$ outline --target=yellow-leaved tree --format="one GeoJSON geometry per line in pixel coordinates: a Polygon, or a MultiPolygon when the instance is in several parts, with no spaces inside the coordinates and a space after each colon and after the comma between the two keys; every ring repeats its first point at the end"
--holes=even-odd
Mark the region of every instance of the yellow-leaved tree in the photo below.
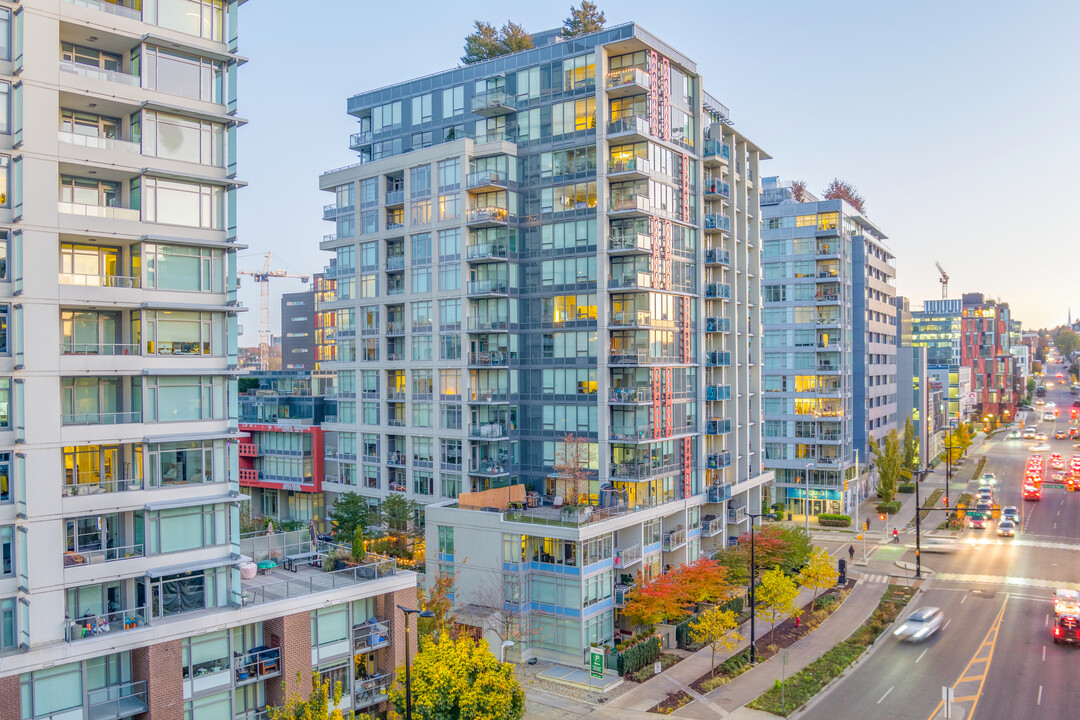
{"type": "MultiPolygon", "coordinates": [[[[512,665],[501,663],[489,650],[486,642],[478,642],[464,632],[455,640],[444,632],[436,643],[429,637],[421,638],[419,651],[411,665],[412,717],[424,720],[521,720],[525,710],[525,693],[514,675],[512,665]]],[[[389,698],[397,713],[403,715],[405,711],[405,669],[397,670],[396,683],[390,690],[389,698]]]]}
{"type": "MultiPolygon", "coordinates": [[[[335,683],[335,687],[331,690],[329,679],[323,680],[319,672],[315,671],[311,675],[312,691],[307,699],[295,695],[287,699],[281,707],[268,707],[267,712],[269,720],[340,720],[367,719],[367,715],[357,716],[350,710],[346,715],[340,708],[342,697],[342,686],[340,682],[335,683]]],[[[302,679],[298,674],[297,680],[299,685],[302,679]]]]}
{"type": "Polygon", "coordinates": [[[798,593],[798,587],[793,579],[788,576],[777,566],[772,569],[763,573],[759,587],[755,590],[755,613],[758,618],[771,623],[770,638],[771,643],[776,623],[795,614],[797,610],[795,603],[798,593]]]}
{"type": "Polygon", "coordinates": [[[798,575],[798,582],[802,587],[813,588],[815,602],[819,590],[825,590],[835,585],[839,576],[838,570],[834,568],[829,554],[822,548],[817,548],[812,552],[807,564],[798,575]]]}
{"type": "Polygon", "coordinates": [[[733,650],[743,638],[737,630],[738,625],[736,615],[733,610],[724,610],[718,605],[701,614],[690,629],[691,638],[694,642],[710,645],[712,650],[712,673],[715,674],[715,658],[717,650],[733,650]]]}

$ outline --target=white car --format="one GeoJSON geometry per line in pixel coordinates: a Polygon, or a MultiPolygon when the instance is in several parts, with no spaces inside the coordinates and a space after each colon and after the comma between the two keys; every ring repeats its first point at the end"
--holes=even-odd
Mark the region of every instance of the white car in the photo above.
{"type": "Polygon", "coordinates": [[[944,615],[940,608],[929,606],[918,609],[908,616],[905,620],[894,632],[894,636],[909,642],[922,642],[941,629],[944,622],[944,615]]]}
{"type": "Polygon", "coordinates": [[[943,553],[948,552],[954,552],[962,546],[954,540],[943,538],[938,538],[934,539],[929,539],[925,540],[920,543],[920,549],[922,553],[935,552],[943,553]]]}
{"type": "Polygon", "coordinates": [[[1030,448],[1032,451],[1037,452],[1045,451],[1050,449],[1049,445],[1045,443],[1041,443],[1036,445],[1035,445],[1030,448]]]}

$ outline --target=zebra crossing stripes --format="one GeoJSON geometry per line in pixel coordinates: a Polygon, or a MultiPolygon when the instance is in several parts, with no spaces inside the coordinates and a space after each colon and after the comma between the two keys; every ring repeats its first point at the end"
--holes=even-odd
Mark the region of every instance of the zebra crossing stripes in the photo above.
{"type": "Polygon", "coordinates": [[[860,582],[879,584],[889,584],[891,580],[891,576],[887,574],[872,573],[868,574],[864,573],[859,578],[860,582]]]}

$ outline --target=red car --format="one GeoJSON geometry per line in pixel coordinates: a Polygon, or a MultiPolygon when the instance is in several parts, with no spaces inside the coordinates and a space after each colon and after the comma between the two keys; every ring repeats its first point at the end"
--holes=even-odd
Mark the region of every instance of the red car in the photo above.
{"type": "Polygon", "coordinates": [[[1037,486],[1028,484],[1023,487],[1023,499],[1037,501],[1041,500],[1041,491],[1037,486]]]}

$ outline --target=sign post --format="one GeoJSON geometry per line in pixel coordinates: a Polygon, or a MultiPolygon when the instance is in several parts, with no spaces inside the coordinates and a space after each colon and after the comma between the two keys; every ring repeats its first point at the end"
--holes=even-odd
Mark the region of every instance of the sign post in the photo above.
{"type": "Polygon", "coordinates": [[[788,650],[785,649],[780,650],[782,672],[781,675],[781,684],[782,698],[781,707],[785,707],[786,701],[785,703],[786,666],[788,658],[788,650]]]}
{"type": "Polygon", "coordinates": [[[945,720],[949,720],[951,717],[951,704],[954,702],[955,694],[954,688],[947,686],[942,686],[942,698],[944,706],[945,716],[944,714],[945,720]]]}
{"type": "MultiPolygon", "coordinates": [[[[599,679],[602,681],[604,670],[604,658],[603,651],[597,648],[590,648],[590,685],[593,679],[599,679]]],[[[603,684],[601,681],[600,694],[603,695],[603,684]]]]}

